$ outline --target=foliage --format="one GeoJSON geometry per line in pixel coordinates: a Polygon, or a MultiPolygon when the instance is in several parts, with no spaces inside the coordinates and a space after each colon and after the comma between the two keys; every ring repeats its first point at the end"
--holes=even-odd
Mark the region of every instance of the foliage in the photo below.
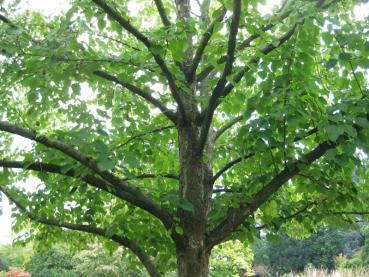
{"type": "Polygon", "coordinates": [[[28,261],[32,255],[33,254],[32,245],[29,244],[25,246],[12,244],[7,244],[9,245],[4,245],[0,246],[0,257],[1,257],[6,260],[8,266],[15,268],[23,268],[24,266],[28,261]]]}
{"type": "MultiPolygon", "coordinates": [[[[65,240],[80,248],[97,239],[112,250],[124,246],[137,256],[151,276],[159,276],[180,266],[179,276],[200,276],[206,274],[210,249],[231,238],[250,243],[263,231],[269,240],[276,240],[279,231],[306,236],[322,224],[347,225],[368,209],[368,163],[365,159],[369,152],[369,109],[367,73],[369,65],[368,21],[355,18],[353,11],[363,0],[288,0],[265,16],[258,10],[260,0],[169,1],[151,0],[130,1],[74,0],[63,14],[49,17],[36,12],[18,10],[18,0],[0,8],[0,155],[0,190],[14,203],[15,231],[27,231],[23,239],[27,241],[41,241],[45,244],[65,240]],[[35,189],[17,184],[35,177],[38,183],[35,189]],[[19,143],[19,136],[29,142],[23,148],[19,143]]],[[[312,263],[332,267],[332,256],[338,248],[327,245],[329,256],[324,256],[319,246],[311,242],[320,260],[311,259],[312,263]]],[[[295,258],[294,267],[301,269],[301,262],[295,258]]]]}
{"type": "Polygon", "coordinates": [[[79,276],[74,268],[78,262],[73,258],[73,254],[70,254],[68,250],[60,246],[56,246],[44,252],[35,252],[25,266],[25,269],[32,274],[33,277],[42,277],[46,276],[55,277],[75,277],[79,276]]]}
{"type": "MultiPolygon", "coordinates": [[[[262,263],[268,266],[272,274],[303,271],[306,266],[311,265],[316,268],[322,268],[330,270],[334,269],[336,258],[344,250],[343,235],[339,232],[329,229],[324,230],[324,229],[311,236],[303,240],[298,240],[289,237],[282,233],[280,243],[272,243],[261,245],[263,250],[260,249],[258,253],[255,257],[255,264],[262,263]]],[[[254,248],[259,248],[259,245],[255,245],[254,248]]]]}
{"type": "Polygon", "coordinates": [[[75,268],[79,275],[79,276],[100,277],[110,276],[114,277],[114,276],[118,277],[122,276],[133,277],[147,276],[143,271],[142,266],[138,266],[136,261],[132,261],[132,257],[128,256],[126,251],[121,248],[117,249],[114,253],[109,253],[100,245],[96,245],[91,245],[86,249],[76,254],[75,258],[77,262],[75,268]]]}
{"type": "Polygon", "coordinates": [[[6,257],[1,254],[0,255],[0,271],[7,271],[9,268],[9,263],[6,257]]]}
{"type": "Polygon", "coordinates": [[[363,266],[369,268],[369,227],[368,225],[362,227],[361,231],[364,237],[364,244],[361,250],[361,261],[363,266]]]}
{"type": "Polygon", "coordinates": [[[362,265],[361,252],[359,251],[353,257],[349,258],[343,255],[339,255],[336,259],[337,264],[337,268],[342,269],[353,269],[362,267],[362,265]]]}
{"type": "Polygon", "coordinates": [[[217,246],[215,248],[212,253],[210,260],[210,276],[216,277],[237,276],[252,275],[253,271],[252,268],[253,254],[251,248],[243,244],[238,240],[233,241],[228,241],[217,246]]]}

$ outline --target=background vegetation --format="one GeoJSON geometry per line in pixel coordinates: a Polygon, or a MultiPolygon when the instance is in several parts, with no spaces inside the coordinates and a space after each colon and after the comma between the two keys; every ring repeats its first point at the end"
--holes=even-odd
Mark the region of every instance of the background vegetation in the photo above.
{"type": "MultiPolygon", "coordinates": [[[[328,276],[334,276],[339,273],[343,277],[352,277],[369,276],[369,225],[364,225],[358,230],[335,230],[331,228],[319,228],[317,232],[311,236],[301,240],[290,237],[281,231],[278,238],[272,241],[265,235],[251,245],[245,245],[239,240],[229,241],[216,247],[212,253],[210,265],[210,277],[249,276],[256,274],[263,276],[284,276],[289,277],[296,276],[300,277],[311,276],[319,277],[328,276]]],[[[83,251],[77,251],[65,244],[58,244],[46,249],[37,245],[16,246],[6,245],[0,247],[0,277],[12,275],[6,275],[7,271],[18,269],[29,273],[34,277],[77,277],[81,276],[98,277],[112,276],[121,277],[145,277],[147,274],[141,264],[127,251],[122,248],[114,250],[108,250],[100,244],[89,244],[83,251]]],[[[176,276],[176,272],[169,272],[166,276],[171,277],[176,276]]]]}

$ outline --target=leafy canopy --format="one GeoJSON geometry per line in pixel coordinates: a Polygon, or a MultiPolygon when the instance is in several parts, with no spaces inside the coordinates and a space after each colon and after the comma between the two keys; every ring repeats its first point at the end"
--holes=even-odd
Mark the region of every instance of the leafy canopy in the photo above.
{"type": "Polygon", "coordinates": [[[261,15],[258,9],[259,1],[204,0],[200,2],[199,15],[181,16],[174,1],[135,1],[135,7],[131,1],[75,0],[71,2],[71,8],[61,16],[47,17],[39,13],[17,11],[16,4],[0,9],[0,66],[1,160],[0,189],[17,205],[15,230],[28,229],[25,240],[41,239],[46,242],[62,238],[83,243],[90,236],[64,229],[79,230],[105,238],[106,245],[114,248],[121,244],[129,248],[145,262],[148,256],[163,271],[173,268],[174,241],[186,233],[176,210],[193,213],[197,207],[179,193],[179,146],[177,130],[181,117],[192,115],[188,110],[191,102],[200,111],[201,133],[198,139],[199,150],[203,150],[210,133],[214,135],[214,153],[200,155],[201,161],[213,163],[211,207],[206,228],[210,248],[226,239],[237,238],[248,243],[263,229],[267,229],[268,239],[274,240],[279,229],[292,232],[309,233],[320,223],[341,225],[355,219],[353,213],[367,210],[368,192],[366,158],[369,138],[367,73],[369,65],[368,20],[357,20],[352,9],[362,1],[286,1],[269,15],[261,15]],[[38,185],[35,190],[15,184],[36,176],[38,185]],[[30,141],[24,148],[15,137],[15,133],[30,141]],[[31,225],[27,218],[36,222],[31,225]]]}

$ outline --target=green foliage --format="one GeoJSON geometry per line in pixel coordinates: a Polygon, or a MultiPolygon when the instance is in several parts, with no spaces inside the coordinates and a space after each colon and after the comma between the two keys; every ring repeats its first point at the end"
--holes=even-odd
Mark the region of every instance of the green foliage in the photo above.
{"type": "Polygon", "coordinates": [[[324,268],[330,270],[335,268],[336,257],[343,252],[344,246],[343,239],[343,235],[339,232],[328,229],[320,229],[317,233],[303,240],[297,240],[289,237],[284,234],[280,234],[281,239],[280,243],[267,243],[262,241],[261,243],[254,245],[253,249],[255,249],[255,264],[263,264],[267,266],[273,274],[281,274],[291,272],[296,272],[303,271],[306,266],[310,265],[316,268],[324,268]]]}
{"type": "Polygon", "coordinates": [[[0,271],[7,271],[9,268],[9,263],[5,256],[2,255],[4,254],[0,254],[0,271]]]}
{"type": "MultiPolygon", "coordinates": [[[[229,56],[233,43],[229,39],[233,24],[232,0],[204,1],[200,10],[206,15],[176,19],[176,1],[162,1],[171,23],[163,25],[154,0],[135,0],[139,7],[132,7],[133,1],[105,1],[115,15],[110,15],[95,3],[104,1],[74,0],[63,14],[49,17],[37,12],[18,10],[16,1],[0,7],[0,119],[22,130],[18,133],[7,125],[1,128],[0,145],[1,162],[5,168],[0,170],[0,189],[17,200],[19,208],[13,212],[15,232],[24,232],[23,241],[39,241],[45,246],[63,240],[80,249],[92,242],[104,243],[113,252],[119,245],[109,239],[121,236],[137,244],[162,273],[175,270],[176,243],[190,243],[193,235],[216,243],[232,238],[251,244],[264,228],[269,241],[277,241],[279,231],[304,237],[312,233],[321,225],[343,226],[356,221],[356,216],[345,211],[365,211],[368,207],[368,162],[365,158],[369,152],[369,106],[367,73],[369,62],[368,21],[356,19],[352,12],[361,1],[287,1],[285,6],[269,15],[262,15],[258,9],[261,0],[241,1],[240,22],[235,41],[236,54],[234,64],[229,56]],[[205,48],[194,78],[188,76],[189,66],[201,43],[204,34],[208,35],[210,22],[221,15],[223,8],[226,15],[222,21],[214,23],[214,31],[205,48]],[[214,141],[207,131],[208,124],[213,135],[235,118],[241,118],[214,141]],[[30,191],[15,185],[32,177],[37,179],[37,187],[30,191]],[[14,137],[14,133],[33,141],[21,148],[14,137]],[[185,168],[195,162],[205,171],[193,172],[185,168]],[[59,225],[75,230],[95,230],[97,235],[69,231],[59,225]],[[205,153],[200,153],[202,138],[207,139],[205,153]],[[3,161],[18,161],[18,166],[4,165],[3,161]],[[190,177],[199,178],[199,182],[185,183],[190,177]],[[208,114],[214,103],[218,105],[214,114],[208,114]],[[212,186],[225,192],[211,194],[212,186]],[[199,78],[209,67],[211,73],[204,78],[199,78]],[[205,225],[189,229],[190,223],[205,225]],[[179,102],[184,102],[184,119],[179,102]],[[225,230],[226,234],[214,234],[216,230],[225,230]],[[211,179],[218,172],[222,173],[217,180],[211,179]],[[192,234],[193,229],[201,230],[202,234],[192,234]],[[111,77],[101,76],[102,70],[111,77]],[[204,195],[205,188],[209,190],[209,195],[204,195]]],[[[333,268],[332,256],[340,249],[327,237],[319,245],[310,240],[312,252],[306,254],[312,264],[333,268]]],[[[279,253],[279,257],[295,256],[290,265],[298,271],[304,266],[303,258],[295,254],[299,242],[284,238],[286,245],[284,254],[276,244],[269,254],[279,253]]],[[[42,273],[41,257],[35,256],[29,267],[42,273]]],[[[270,265],[277,270],[283,270],[285,262],[270,265]]],[[[65,266],[62,262],[57,266],[66,271],[65,266]]],[[[235,274],[236,268],[224,269],[235,274]]]]}
{"type": "Polygon", "coordinates": [[[363,265],[365,267],[369,268],[369,225],[362,227],[361,232],[363,234],[364,238],[364,244],[361,250],[361,255],[360,253],[361,259],[361,265],[363,265]]]}
{"type": "Polygon", "coordinates": [[[23,268],[26,263],[28,262],[33,253],[32,247],[33,246],[29,244],[25,246],[7,244],[9,245],[4,245],[0,246],[0,257],[7,263],[8,267],[21,268],[23,268]]]}
{"type": "Polygon", "coordinates": [[[216,277],[239,276],[250,275],[253,273],[252,266],[253,258],[253,254],[251,248],[243,244],[238,240],[233,241],[228,241],[217,246],[215,248],[212,252],[210,260],[210,276],[216,277]]]}
{"type": "Polygon", "coordinates": [[[34,277],[43,277],[47,276],[54,277],[75,277],[80,276],[74,268],[77,264],[77,260],[73,258],[73,254],[70,254],[68,250],[62,247],[56,247],[56,246],[44,252],[35,252],[25,266],[26,271],[30,272],[34,277]]]}
{"type": "Polygon", "coordinates": [[[112,253],[108,253],[101,245],[90,245],[88,248],[76,254],[75,259],[77,262],[75,268],[76,272],[78,272],[79,276],[102,277],[108,276],[125,277],[142,277],[147,276],[143,270],[142,266],[137,263],[131,256],[127,255],[127,251],[120,248],[112,253]]]}

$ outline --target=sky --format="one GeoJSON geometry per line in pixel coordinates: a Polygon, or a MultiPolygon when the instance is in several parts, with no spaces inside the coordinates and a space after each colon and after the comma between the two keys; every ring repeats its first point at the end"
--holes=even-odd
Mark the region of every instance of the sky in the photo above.
{"type": "MultiPolygon", "coordinates": [[[[20,8],[26,10],[31,10],[38,11],[46,15],[56,15],[68,9],[69,4],[69,0],[20,0],[20,8]]],[[[0,218],[0,245],[10,243],[12,239],[11,228],[11,208],[8,201],[5,196],[2,197],[3,201],[0,204],[3,210],[3,214],[0,218]]],[[[264,15],[270,12],[275,5],[279,6],[282,0],[268,0],[265,5],[259,5],[259,11],[264,15]]],[[[361,20],[369,16],[369,1],[368,3],[356,8],[355,11],[355,15],[357,19],[361,20]]],[[[23,143],[26,148],[26,140],[17,139],[17,145],[22,145],[23,143]]],[[[34,186],[36,181],[31,179],[27,185],[34,186]]],[[[5,0],[5,4],[15,1],[13,0],[5,0]]]]}

